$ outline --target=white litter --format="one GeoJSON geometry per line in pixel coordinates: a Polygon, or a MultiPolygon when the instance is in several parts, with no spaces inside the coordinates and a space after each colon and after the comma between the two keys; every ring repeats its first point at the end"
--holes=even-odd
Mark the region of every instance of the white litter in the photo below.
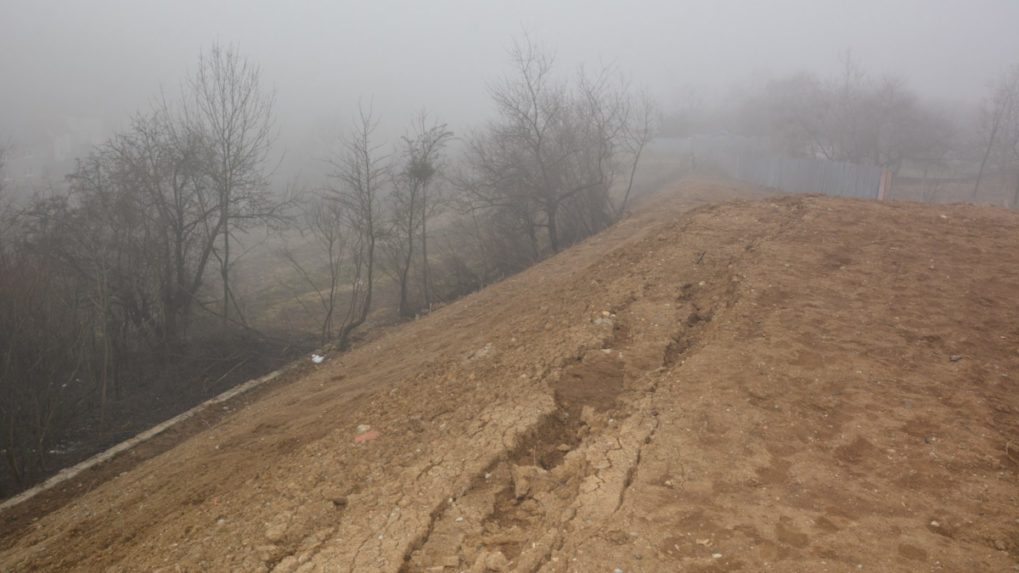
{"type": "Polygon", "coordinates": [[[320,364],[324,361],[325,357],[321,355],[317,354],[312,354],[311,359],[314,364],[320,364]]]}

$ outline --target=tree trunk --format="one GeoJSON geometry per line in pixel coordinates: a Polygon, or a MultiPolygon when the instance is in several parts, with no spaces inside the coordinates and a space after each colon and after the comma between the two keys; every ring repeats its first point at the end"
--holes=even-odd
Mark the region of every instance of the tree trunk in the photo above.
{"type": "Polygon", "coordinates": [[[223,306],[222,323],[225,329],[228,323],[230,301],[229,276],[230,243],[229,222],[227,214],[228,205],[225,201],[222,206],[223,212],[223,218],[225,222],[223,227],[224,250],[221,265],[221,278],[223,285],[223,306]]]}
{"type": "Polygon", "coordinates": [[[427,219],[425,211],[426,204],[423,198],[422,203],[422,211],[421,232],[420,236],[421,246],[422,278],[423,300],[425,308],[430,311],[432,306],[431,297],[431,290],[429,266],[427,246],[427,219]]]}
{"type": "Polygon", "coordinates": [[[322,330],[320,343],[324,345],[332,334],[333,326],[333,317],[335,310],[336,293],[338,280],[338,266],[337,259],[339,255],[336,252],[336,244],[334,240],[330,240],[328,244],[328,256],[330,264],[330,282],[327,311],[322,324],[322,330]]]}
{"type": "Polygon", "coordinates": [[[533,262],[539,261],[541,258],[541,254],[536,227],[532,220],[529,219],[525,221],[526,225],[526,229],[532,252],[533,262]]]}
{"type": "Polygon", "coordinates": [[[7,446],[5,449],[5,457],[16,486],[21,487],[24,481],[23,467],[16,451],[18,447],[15,441],[17,439],[16,430],[15,418],[12,412],[6,430],[6,436],[7,446]]]}
{"type": "Polygon", "coordinates": [[[546,207],[547,225],[550,247],[553,253],[558,253],[560,249],[560,241],[557,220],[558,204],[552,203],[546,207]]]}
{"type": "Polygon", "coordinates": [[[989,136],[988,142],[983,154],[975,184],[971,200],[975,201],[977,196],[989,157],[994,147],[1001,121],[1000,116],[996,110],[989,136]]]}
{"type": "Polygon", "coordinates": [[[407,245],[407,251],[400,270],[400,288],[399,315],[405,318],[410,315],[410,311],[408,303],[408,283],[409,273],[413,258],[413,222],[412,219],[408,222],[407,245]]]}
{"type": "Polygon", "coordinates": [[[372,234],[369,243],[368,258],[366,292],[364,305],[362,309],[358,325],[364,323],[370,311],[373,293],[373,280],[375,239],[373,225],[370,230],[372,234]]]}
{"type": "MultiPolygon", "coordinates": [[[[349,336],[353,330],[365,322],[369,313],[372,300],[375,240],[373,224],[368,224],[368,244],[366,256],[366,278],[365,283],[366,293],[361,308],[354,310],[353,319],[343,327],[339,336],[339,340],[338,344],[341,350],[347,350],[349,347],[349,336]]],[[[356,304],[356,300],[352,300],[352,304],[356,304]]]]}

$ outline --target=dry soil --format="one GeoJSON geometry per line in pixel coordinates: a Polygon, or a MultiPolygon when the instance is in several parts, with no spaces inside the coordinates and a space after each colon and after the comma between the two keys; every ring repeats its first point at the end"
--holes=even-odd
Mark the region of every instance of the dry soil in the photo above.
{"type": "Polygon", "coordinates": [[[391,571],[395,572],[944,571],[1012,571],[1019,557],[1019,214],[992,208],[881,203],[808,196],[744,200],[756,192],[726,184],[696,183],[659,197],[603,233],[523,273],[321,364],[153,457],[32,521],[0,517],[0,571],[391,571]]]}

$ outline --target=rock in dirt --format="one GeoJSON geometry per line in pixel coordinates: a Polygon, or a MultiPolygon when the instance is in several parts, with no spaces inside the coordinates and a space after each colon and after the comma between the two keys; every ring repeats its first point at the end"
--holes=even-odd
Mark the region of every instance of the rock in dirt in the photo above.
{"type": "Polygon", "coordinates": [[[514,487],[515,498],[520,499],[526,497],[531,491],[534,479],[547,473],[545,470],[536,466],[514,466],[512,470],[512,476],[514,487]]]}
{"type": "Polygon", "coordinates": [[[300,564],[297,558],[293,556],[287,556],[280,561],[272,570],[273,573],[289,573],[297,570],[300,564]]]}
{"type": "Polygon", "coordinates": [[[510,569],[509,561],[501,551],[496,550],[492,552],[481,551],[478,555],[469,571],[472,573],[504,572],[510,569]]]}
{"type": "Polygon", "coordinates": [[[265,532],[266,539],[272,542],[278,542],[283,539],[289,526],[292,516],[291,512],[282,512],[271,520],[267,525],[265,532]]]}
{"type": "Polygon", "coordinates": [[[347,506],[349,502],[346,489],[338,488],[327,488],[322,493],[323,499],[331,503],[336,507],[341,508],[347,506]]]}
{"type": "Polygon", "coordinates": [[[261,561],[266,562],[274,560],[279,550],[279,546],[272,544],[265,545],[262,545],[255,547],[256,554],[261,561]]]}
{"type": "Polygon", "coordinates": [[[467,361],[473,361],[482,359],[486,358],[490,356],[495,353],[495,346],[491,343],[486,343],[485,346],[469,354],[466,358],[467,361]]]}
{"type": "Polygon", "coordinates": [[[486,567],[490,570],[498,572],[508,571],[509,565],[509,561],[501,551],[494,551],[493,553],[489,554],[485,561],[486,567]]]}

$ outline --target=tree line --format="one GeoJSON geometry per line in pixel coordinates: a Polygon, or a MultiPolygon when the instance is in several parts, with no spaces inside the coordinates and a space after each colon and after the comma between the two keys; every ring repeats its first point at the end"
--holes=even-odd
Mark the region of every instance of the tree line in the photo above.
{"type": "Polygon", "coordinates": [[[877,77],[863,69],[850,53],[844,54],[837,73],[827,77],[805,72],[775,77],[708,104],[693,97],[663,121],[663,132],[680,137],[700,133],[746,135],[766,143],[772,151],[785,156],[816,158],[879,167],[898,175],[939,177],[958,181],[970,191],[956,200],[981,200],[981,190],[993,185],[1004,191],[1013,207],[1019,207],[1019,66],[1013,66],[991,82],[981,103],[975,107],[954,103],[939,103],[921,97],[900,77],[877,77]]]}
{"type": "Polygon", "coordinates": [[[0,444],[5,470],[0,495],[11,494],[51,472],[55,453],[72,441],[111,435],[132,413],[121,404],[147,409],[153,397],[183,393],[193,377],[224,379],[249,358],[242,348],[263,349],[284,343],[253,327],[237,294],[236,263],[246,233],[262,232],[301,237],[302,249],[279,249],[286,266],[320,307],[315,343],[348,348],[383,304],[401,318],[413,317],[538,261],[610,225],[626,211],[641,157],[656,128],[656,107],[611,69],[562,75],[548,52],[526,41],[511,49],[511,73],[490,88],[496,116],[460,137],[442,122],[420,113],[397,143],[379,141],[379,114],[370,104],[361,106],[349,131],[337,137],[336,150],[328,156],[329,178],[322,184],[298,191],[273,189],[277,127],[274,112],[275,94],[263,81],[258,66],[234,49],[216,46],[201,56],[195,72],[182,82],[179,93],[132,117],[128,126],[78,160],[65,191],[37,196],[27,202],[5,201],[0,187],[0,444]],[[206,368],[210,353],[234,357],[206,368]],[[152,379],[163,379],[160,395],[153,389],[152,379]]]}

